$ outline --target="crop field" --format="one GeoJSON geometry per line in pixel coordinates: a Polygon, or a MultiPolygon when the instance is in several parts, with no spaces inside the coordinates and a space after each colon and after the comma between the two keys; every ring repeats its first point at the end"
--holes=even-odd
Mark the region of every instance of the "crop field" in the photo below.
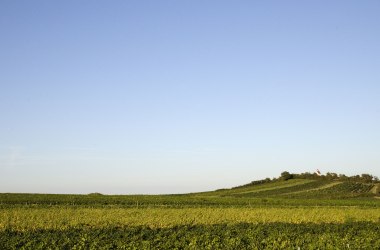
{"type": "Polygon", "coordinates": [[[380,249],[380,201],[377,194],[371,192],[375,184],[320,180],[294,179],[208,192],[179,195],[128,195],[124,196],[95,194],[83,195],[25,194],[0,194],[0,249],[380,249]]]}

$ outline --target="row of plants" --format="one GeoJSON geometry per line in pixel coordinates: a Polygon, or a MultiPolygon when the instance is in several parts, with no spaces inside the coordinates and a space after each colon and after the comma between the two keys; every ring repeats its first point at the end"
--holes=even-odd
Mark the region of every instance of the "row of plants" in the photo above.
{"type": "Polygon", "coordinates": [[[274,197],[285,194],[295,192],[318,188],[331,182],[329,181],[310,181],[312,182],[301,183],[303,184],[289,186],[285,187],[281,187],[276,189],[266,190],[258,192],[241,194],[237,194],[236,196],[243,197],[248,197],[252,196],[257,197],[270,197],[274,196],[274,197]]]}
{"type": "Polygon", "coordinates": [[[82,225],[64,230],[34,230],[21,232],[10,229],[0,232],[0,248],[5,250],[10,249],[138,249],[380,249],[380,223],[356,222],[355,223],[333,224],[318,224],[306,223],[302,224],[282,223],[252,224],[247,223],[208,225],[184,225],[167,228],[152,228],[144,226],[132,227],[124,226],[97,228],[82,225]]]}
{"type": "Polygon", "coordinates": [[[302,223],[329,223],[362,222],[380,222],[380,208],[348,207],[277,207],[247,208],[243,207],[237,208],[208,208],[204,207],[200,208],[92,208],[70,207],[30,208],[13,208],[0,210],[0,231],[9,230],[18,231],[43,230],[52,229],[63,230],[72,227],[83,225],[100,228],[106,227],[110,225],[117,226],[145,226],[153,228],[172,227],[178,225],[185,225],[189,224],[198,225],[211,225],[225,223],[272,223],[277,222],[301,224],[302,223]]]}
{"type": "Polygon", "coordinates": [[[349,197],[354,199],[339,199],[343,196],[336,189],[327,190],[320,190],[309,193],[305,192],[294,195],[293,200],[284,195],[280,196],[265,197],[264,195],[243,197],[233,196],[220,197],[193,195],[175,195],[153,196],[144,195],[138,196],[128,196],[120,195],[116,196],[110,195],[104,195],[97,197],[89,197],[86,195],[70,195],[18,194],[0,194],[0,209],[4,209],[22,207],[34,208],[39,207],[77,207],[100,208],[106,207],[135,208],[160,207],[185,208],[188,207],[275,207],[334,206],[351,206],[374,207],[380,207],[380,199],[374,199],[371,197],[349,197]]]}
{"type": "Polygon", "coordinates": [[[362,197],[360,198],[368,197],[372,197],[375,195],[369,191],[374,187],[374,184],[367,183],[347,182],[343,182],[329,188],[316,190],[308,192],[289,194],[288,193],[287,198],[314,198],[316,197],[326,199],[334,199],[351,198],[362,197]]]}

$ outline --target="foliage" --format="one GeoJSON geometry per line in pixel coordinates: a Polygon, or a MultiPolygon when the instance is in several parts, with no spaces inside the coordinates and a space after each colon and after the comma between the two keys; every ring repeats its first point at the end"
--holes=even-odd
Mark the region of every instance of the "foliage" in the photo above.
{"type": "Polygon", "coordinates": [[[218,208],[214,207],[210,208],[206,207],[194,208],[114,208],[110,207],[98,208],[64,207],[36,208],[10,208],[1,210],[0,225],[0,230],[11,229],[19,231],[37,230],[44,229],[63,229],[85,225],[95,227],[105,227],[109,225],[120,226],[148,226],[152,228],[165,227],[170,227],[189,224],[197,225],[201,224],[208,225],[223,223],[267,223],[271,222],[302,223],[342,223],[346,222],[348,217],[352,221],[358,221],[377,222],[380,218],[380,208],[344,207],[319,207],[308,206],[304,207],[246,207],[218,208]]]}
{"type": "Polygon", "coordinates": [[[293,175],[286,171],[285,171],[281,173],[280,179],[286,181],[293,178],[293,175]]]}
{"type": "Polygon", "coordinates": [[[285,170],[280,178],[257,181],[238,187],[207,192],[177,195],[103,195],[99,193],[84,195],[30,194],[0,194],[0,249],[299,249],[380,249],[380,199],[375,199],[379,187],[374,177],[367,175],[349,177],[332,173],[321,175],[305,173],[301,174],[291,174],[285,170]]]}
{"type": "Polygon", "coordinates": [[[294,178],[306,179],[323,180],[347,181],[353,182],[368,183],[378,183],[379,181],[377,177],[372,175],[363,173],[362,175],[347,176],[343,174],[340,174],[327,172],[326,175],[320,175],[316,173],[310,174],[312,173],[305,172],[307,173],[296,174],[292,174],[294,178]]]}
{"type": "Polygon", "coordinates": [[[22,232],[11,230],[0,232],[0,245],[2,249],[47,249],[51,248],[62,249],[298,249],[380,249],[379,227],[379,223],[348,222],[341,224],[320,224],[304,223],[300,224],[282,223],[251,224],[247,223],[207,225],[184,225],[167,228],[152,228],[144,226],[131,227],[127,226],[112,226],[101,228],[94,228],[86,226],[74,227],[63,230],[58,229],[26,231],[22,232]]]}
{"type": "Polygon", "coordinates": [[[301,179],[318,180],[322,180],[347,181],[353,182],[368,183],[380,183],[379,177],[364,173],[360,175],[348,176],[341,174],[327,172],[326,175],[315,173],[304,172],[299,174],[295,173],[290,173],[284,170],[278,178],[272,178],[274,179],[267,178],[260,180],[256,180],[244,185],[233,187],[232,189],[244,187],[249,186],[258,185],[271,182],[286,181],[292,179],[301,179]]]}

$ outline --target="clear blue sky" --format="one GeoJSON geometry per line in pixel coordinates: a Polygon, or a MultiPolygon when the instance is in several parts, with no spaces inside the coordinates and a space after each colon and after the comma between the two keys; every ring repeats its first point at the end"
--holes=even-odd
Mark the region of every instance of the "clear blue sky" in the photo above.
{"type": "Polygon", "coordinates": [[[85,193],[93,192],[112,193],[174,193],[209,190],[240,185],[261,178],[279,176],[282,171],[298,172],[315,171],[344,173],[348,175],[367,173],[380,176],[380,1],[138,1],[0,1],[0,192],[85,193]]]}

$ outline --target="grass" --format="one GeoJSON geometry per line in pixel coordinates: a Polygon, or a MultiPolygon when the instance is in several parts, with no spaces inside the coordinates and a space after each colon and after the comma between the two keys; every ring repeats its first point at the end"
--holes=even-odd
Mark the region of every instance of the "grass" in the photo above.
{"type": "Polygon", "coordinates": [[[246,223],[203,225],[190,225],[159,228],[153,228],[142,226],[135,227],[127,226],[110,226],[102,228],[93,228],[86,226],[68,228],[64,230],[52,229],[21,232],[16,232],[9,230],[0,233],[0,246],[4,249],[224,249],[334,249],[380,249],[380,240],[377,233],[380,229],[379,224],[367,222],[353,222],[341,224],[318,224],[304,223],[300,224],[286,223],[276,223],[254,224],[246,223]]]}
{"type": "Polygon", "coordinates": [[[364,183],[318,180],[293,179],[286,181],[277,181],[256,185],[250,185],[217,191],[177,195],[104,195],[98,194],[78,195],[30,194],[0,194],[0,249],[224,249],[295,249],[299,248],[318,249],[367,249],[380,248],[379,232],[380,228],[380,200],[371,191],[374,185],[364,183]]]}
{"type": "Polygon", "coordinates": [[[37,230],[44,229],[65,229],[72,227],[83,225],[99,228],[110,226],[146,226],[151,228],[172,227],[178,225],[209,225],[225,223],[227,224],[240,223],[271,223],[275,222],[292,223],[325,223],[364,222],[379,222],[380,218],[380,208],[340,207],[336,208],[330,207],[276,208],[182,208],[180,209],[172,208],[88,208],[52,207],[54,208],[26,208],[4,209],[1,212],[0,223],[0,230],[5,230],[10,228],[17,231],[37,230]]]}

